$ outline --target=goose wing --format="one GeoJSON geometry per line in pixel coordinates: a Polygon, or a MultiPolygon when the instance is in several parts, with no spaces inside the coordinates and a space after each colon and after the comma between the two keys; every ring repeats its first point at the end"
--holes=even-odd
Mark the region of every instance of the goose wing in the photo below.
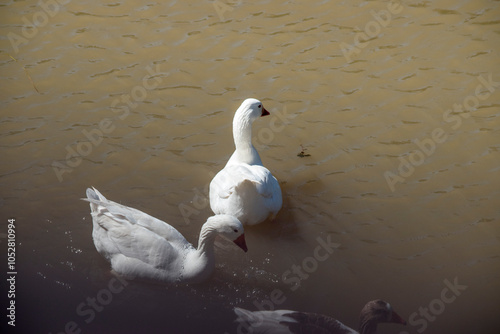
{"type": "Polygon", "coordinates": [[[107,212],[97,217],[96,221],[99,226],[106,231],[106,243],[113,245],[107,249],[112,249],[116,252],[110,255],[110,259],[115,255],[122,255],[126,257],[138,260],[155,268],[163,269],[167,269],[180,258],[182,249],[175,244],[170,242],[161,236],[142,226],[134,223],[119,215],[112,215],[107,212]]]}
{"type": "Polygon", "coordinates": [[[289,321],[286,324],[292,333],[301,333],[334,334],[357,334],[359,333],[346,326],[341,322],[331,317],[319,314],[300,312],[292,312],[285,315],[290,319],[293,319],[293,322],[289,321]]]}
{"type": "Polygon", "coordinates": [[[259,195],[265,198],[274,198],[277,203],[281,203],[281,191],[278,182],[268,169],[262,166],[256,165],[250,165],[241,163],[241,164],[228,165],[215,176],[210,185],[210,192],[222,199],[227,199],[243,184],[249,181],[254,185],[259,195]]]}
{"type": "Polygon", "coordinates": [[[118,223],[123,223],[125,227],[129,224],[132,226],[141,227],[148,230],[153,233],[172,243],[185,246],[190,245],[183,235],[170,225],[150,215],[139,210],[116,203],[107,199],[95,188],[91,189],[87,189],[87,198],[82,199],[91,203],[91,207],[92,213],[98,216],[105,216],[118,223]]]}
{"type": "Polygon", "coordinates": [[[235,308],[234,311],[238,317],[236,321],[251,328],[253,333],[294,334],[357,334],[357,332],[344,325],[339,321],[330,317],[318,314],[298,312],[287,310],[265,311],[254,311],[254,312],[239,308],[235,308]]]}

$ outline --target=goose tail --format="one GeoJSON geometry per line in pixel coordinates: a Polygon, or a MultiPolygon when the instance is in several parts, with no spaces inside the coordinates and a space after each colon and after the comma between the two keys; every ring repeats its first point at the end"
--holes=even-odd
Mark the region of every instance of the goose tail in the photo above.
{"type": "Polygon", "coordinates": [[[90,202],[91,213],[92,212],[97,212],[98,208],[98,203],[107,201],[107,200],[96,188],[92,187],[93,188],[87,188],[86,192],[87,198],[82,198],[82,200],[90,202]]]}

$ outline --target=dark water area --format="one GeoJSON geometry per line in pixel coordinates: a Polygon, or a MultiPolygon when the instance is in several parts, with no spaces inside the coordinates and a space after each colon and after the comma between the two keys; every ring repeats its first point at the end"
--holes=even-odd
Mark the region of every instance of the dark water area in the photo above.
{"type": "Polygon", "coordinates": [[[305,3],[285,1],[229,2],[158,2],[84,0],[51,2],[10,1],[0,5],[0,154],[0,220],[2,333],[239,333],[233,314],[233,307],[290,309],[331,315],[357,330],[360,310],[367,301],[379,298],[387,300],[409,325],[383,324],[379,333],[470,333],[499,333],[500,263],[500,3],[496,1],[310,1],[305,3]],[[254,122],[254,143],[265,165],[278,178],[283,194],[283,207],[274,222],[246,228],[247,254],[220,239],[216,251],[216,269],[210,280],[200,285],[182,286],[119,280],[94,247],[89,204],[80,200],[88,187],[94,186],[111,200],[142,210],[174,226],[195,245],[202,225],[212,213],[207,200],[207,186],[234,150],[231,130],[233,113],[246,97],[259,98],[271,115],[254,122]],[[15,265],[9,269],[9,219],[15,219],[15,265]],[[8,325],[8,305],[15,300],[16,327],[8,325]],[[15,270],[15,298],[9,296],[11,270],[15,270]],[[329,252],[323,245],[336,244],[329,252]]]}

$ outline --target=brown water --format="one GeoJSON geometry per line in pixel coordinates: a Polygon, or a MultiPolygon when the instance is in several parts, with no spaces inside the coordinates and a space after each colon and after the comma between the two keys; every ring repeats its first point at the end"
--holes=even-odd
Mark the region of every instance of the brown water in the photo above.
{"type": "MultiPolygon", "coordinates": [[[[1,5],[0,69],[1,73],[1,214],[2,274],[7,273],[7,218],[16,218],[16,333],[25,333],[181,333],[238,333],[231,314],[234,305],[255,310],[259,305],[329,314],[356,328],[360,310],[366,301],[382,297],[410,322],[408,326],[382,325],[381,333],[497,333],[500,323],[500,167],[500,3],[496,1],[405,1],[393,4],[383,1],[233,1],[61,1],[43,7],[35,1],[12,1],[1,5]],[[248,254],[223,243],[217,252],[218,264],[212,280],[199,286],[168,286],[137,282],[118,283],[109,272],[109,265],[94,249],[88,204],[79,200],[92,185],[111,199],[147,212],[172,224],[194,243],[201,225],[211,213],[204,192],[214,173],[222,168],[233,149],[231,122],[235,109],[247,97],[260,98],[272,115],[254,123],[254,141],[265,164],[279,180],[285,203],[275,222],[246,229],[248,254]]],[[[7,321],[2,310],[2,327],[7,321]]]]}

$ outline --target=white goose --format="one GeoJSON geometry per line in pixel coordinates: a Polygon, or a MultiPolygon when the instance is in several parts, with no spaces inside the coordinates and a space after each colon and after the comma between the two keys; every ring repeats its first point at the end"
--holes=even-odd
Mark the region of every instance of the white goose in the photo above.
{"type": "Polygon", "coordinates": [[[156,280],[166,282],[176,282],[197,283],[208,279],[215,267],[214,244],[215,236],[219,235],[235,243],[246,252],[246,246],[243,227],[239,220],[229,215],[218,215],[208,218],[207,222],[202,226],[197,249],[192,246],[176,229],[166,223],[143,212],[108,200],[98,190],[89,188],[86,192],[87,196],[84,200],[90,202],[91,213],[93,220],[93,238],[96,249],[110,262],[113,270],[126,277],[156,280]]]}
{"type": "MultiPolygon", "coordinates": [[[[235,320],[239,323],[238,332],[243,332],[240,327],[244,327],[247,331],[256,334],[262,333],[285,334],[314,333],[331,334],[358,334],[358,332],[331,317],[319,314],[285,310],[267,311],[254,311],[254,312],[239,308],[235,308],[234,310],[238,318],[235,320]]],[[[392,308],[390,304],[382,300],[375,300],[367,303],[361,311],[360,320],[360,334],[371,334],[376,333],[378,323],[396,323],[406,325],[406,321],[399,316],[392,308]]]]}
{"type": "Polygon", "coordinates": [[[250,98],[245,100],[237,110],[233,120],[233,134],[235,146],[235,150],[225,167],[214,177],[210,184],[210,205],[213,212],[217,214],[228,214],[236,217],[244,224],[252,225],[260,223],[269,217],[274,218],[282,206],[282,196],[280,187],[277,180],[268,169],[263,166],[260,156],[252,143],[252,123],[258,118],[270,114],[257,99],[250,98]]]}

